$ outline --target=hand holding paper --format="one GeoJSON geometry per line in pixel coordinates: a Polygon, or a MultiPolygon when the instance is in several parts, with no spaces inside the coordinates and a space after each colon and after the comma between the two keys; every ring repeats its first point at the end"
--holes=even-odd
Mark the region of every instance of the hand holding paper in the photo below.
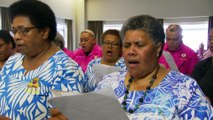
{"type": "Polygon", "coordinates": [[[126,114],[121,107],[120,103],[118,101],[115,96],[113,91],[110,89],[105,89],[95,92],[86,93],[77,95],[66,96],[56,97],[49,100],[49,103],[53,106],[57,108],[67,117],[72,120],[129,120],[126,114]]]}

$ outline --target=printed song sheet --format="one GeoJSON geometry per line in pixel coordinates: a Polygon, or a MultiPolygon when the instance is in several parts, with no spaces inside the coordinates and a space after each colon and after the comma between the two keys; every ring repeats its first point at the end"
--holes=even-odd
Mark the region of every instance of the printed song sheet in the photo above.
{"type": "Polygon", "coordinates": [[[97,85],[103,78],[103,76],[114,72],[122,70],[121,69],[121,68],[113,66],[111,66],[100,64],[96,64],[92,67],[94,67],[94,71],[96,82],[97,85]]]}
{"type": "Polygon", "coordinates": [[[69,94],[63,94],[63,92],[59,93],[58,91],[52,91],[54,92],[52,93],[57,92],[57,95],[61,95],[51,99],[48,101],[52,106],[57,108],[65,115],[71,120],[129,120],[128,117],[122,108],[120,104],[116,98],[113,91],[110,89],[104,89],[99,91],[94,92],[86,93],[72,95],[66,96],[69,94]]]}

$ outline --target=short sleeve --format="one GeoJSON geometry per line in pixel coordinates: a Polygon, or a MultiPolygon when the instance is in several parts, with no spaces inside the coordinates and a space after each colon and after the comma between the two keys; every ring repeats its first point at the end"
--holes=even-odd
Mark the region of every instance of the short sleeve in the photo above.
{"type": "Polygon", "coordinates": [[[84,74],[79,65],[73,61],[69,59],[68,59],[64,61],[60,63],[62,64],[57,64],[56,68],[55,68],[56,70],[55,75],[56,73],[55,79],[53,84],[52,89],[56,90],[67,91],[78,92],[82,92],[83,90],[83,84],[84,74]]]}

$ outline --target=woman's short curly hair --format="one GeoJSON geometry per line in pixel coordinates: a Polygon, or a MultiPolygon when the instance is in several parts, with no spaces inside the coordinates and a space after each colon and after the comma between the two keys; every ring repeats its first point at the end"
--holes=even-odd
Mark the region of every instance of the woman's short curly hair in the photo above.
{"type": "Polygon", "coordinates": [[[40,1],[36,0],[21,0],[19,1],[18,1],[9,6],[9,13],[12,21],[17,16],[24,16],[29,17],[30,22],[36,27],[41,28],[49,27],[50,28],[50,32],[48,38],[51,41],[55,38],[57,31],[56,25],[57,26],[55,15],[51,8],[46,4],[40,1]]]}

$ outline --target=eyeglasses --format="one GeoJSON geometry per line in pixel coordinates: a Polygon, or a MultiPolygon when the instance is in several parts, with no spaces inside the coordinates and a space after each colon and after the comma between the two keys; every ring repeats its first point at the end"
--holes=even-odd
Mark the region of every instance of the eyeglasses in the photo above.
{"type": "Polygon", "coordinates": [[[21,36],[26,36],[28,32],[29,32],[33,29],[37,29],[39,27],[20,27],[16,28],[12,28],[11,32],[13,36],[18,32],[21,36]]]}
{"type": "Polygon", "coordinates": [[[111,47],[115,47],[116,48],[120,46],[120,43],[116,42],[114,42],[104,41],[103,44],[104,46],[111,47]]]}

